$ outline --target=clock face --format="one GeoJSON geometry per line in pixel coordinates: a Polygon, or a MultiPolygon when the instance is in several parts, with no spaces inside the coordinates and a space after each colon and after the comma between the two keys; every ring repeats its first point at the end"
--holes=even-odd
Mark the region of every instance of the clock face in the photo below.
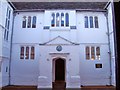
{"type": "Polygon", "coordinates": [[[62,51],[62,46],[60,45],[59,44],[56,48],[57,51],[62,51]]]}

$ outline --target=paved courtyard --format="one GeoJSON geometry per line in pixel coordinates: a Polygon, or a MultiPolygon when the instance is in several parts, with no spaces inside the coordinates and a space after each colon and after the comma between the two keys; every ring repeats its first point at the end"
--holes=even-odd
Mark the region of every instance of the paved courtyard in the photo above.
{"type": "Polygon", "coordinates": [[[81,89],[77,89],[73,88],[74,89],[70,88],[72,89],[59,89],[61,88],[53,89],[37,89],[37,87],[35,86],[6,86],[8,87],[3,87],[2,90],[116,90],[115,87],[111,86],[89,86],[81,87],[81,89]]]}

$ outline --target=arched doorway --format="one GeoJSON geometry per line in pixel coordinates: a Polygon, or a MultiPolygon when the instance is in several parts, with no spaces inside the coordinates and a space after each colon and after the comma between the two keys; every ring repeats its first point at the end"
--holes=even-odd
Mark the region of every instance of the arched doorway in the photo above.
{"type": "Polygon", "coordinates": [[[61,58],[59,58],[55,60],[55,81],[65,81],[65,60],[61,58]]]}

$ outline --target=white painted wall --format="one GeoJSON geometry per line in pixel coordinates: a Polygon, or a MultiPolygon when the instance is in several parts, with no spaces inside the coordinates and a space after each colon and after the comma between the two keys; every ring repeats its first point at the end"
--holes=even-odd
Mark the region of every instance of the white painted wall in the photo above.
{"type": "Polygon", "coordinates": [[[87,86],[92,85],[110,85],[110,78],[109,80],[110,72],[110,64],[108,51],[109,49],[108,50],[108,46],[107,44],[101,45],[103,44],[83,44],[81,45],[80,46],[80,73],[81,81],[81,85],[85,86],[89,85],[87,86]],[[89,45],[95,46],[94,45],[100,46],[101,51],[100,49],[101,55],[100,60],[86,60],[85,53],[82,52],[85,52],[85,46],[88,46],[89,45]],[[102,64],[102,68],[97,68],[96,69],[95,64],[102,64]]]}
{"type": "Polygon", "coordinates": [[[8,85],[8,81],[9,83],[8,78],[9,78],[8,74],[9,70],[8,72],[9,68],[9,64],[10,56],[10,45],[11,39],[12,25],[13,11],[13,10],[6,0],[1,0],[0,5],[1,8],[0,9],[1,13],[0,16],[0,38],[1,36],[0,41],[0,52],[1,50],[0,55],[0,62],[2,62],[1,65],[1,75],[2,81],[0,82],[2,82],[0,87],[3,86],[4,86],[8,85]],[[6,16],[7,8],[8,6],[11,10],[10,24],[9,31],[9,39],[10,40],[6,41],[4,39],[5,26],[6,16]],[[8,69],[6,72],[6,67],[8,69]]]}
{"type": "Polygon", "coordinates": [[[20,59],[20,46],[24,44],[20,43],[22,44],[18,43],[20,44],[13,44],[12,56],[11,71],[11,84],[14,85],[36,85],[38,84],[37,80],[38,81],[39,72],[39,68],[40,52],[39,45],[37,44],[28,44],[35,47],[35,58],[34,60],[28,59],[26,60],[20,59]]]}
{"type": "Polygon", "coordinates": [[[37,85],[40,87],[46,86],[47,87],[51,87],[52,79],[52,58],[50,54],[48,53],[57,53],[56,49],[54,48],[58,45],[57,42],[53,42],[57,44],[56,45],[50,46],[40,46],[38,45],[47,42],[52,39],[53,39],[58,36],[60,36],[64,38],[73,42],[79,43],[80,45],[76,47],[77,46],[63,46],[63,51],[60,53],[70,53],[70,55],[66,57],[67,69],[69,74],[67,74],[67,87],[77,87],[81,85],[109,85],[110,83],[109,76],[110,78],[110,63],[108,51],[109,51],[108,44],[107,27],[107,20],[104,12],[77,12],[74,10],[57,10],[57,12],[69,12],[70,14],[70,26],[77,26],[77,29],[64,28],[51,28],[51,26],[49,31],[49,29],[43,29],[44,26],[50,26],[51,19],[50,13],[56,11],[54,10],[47,10],[44,12],[20,12],[16,14],[14,22],[15,22],[14,27],[13,37],[13,41],[12,46],[13,44],[12,53],[11,74],[11,84],[14,85],[37,85]],[[100,60],[89,61],[85,60],[85,46],[87,46],[88,45],[92,46],[96,45],[101,47],[101,60],[99,61],[100,60]],[[35,60],[20,60],[20,46],[22,46],[23,45],[31,45],[35,46],[35,60]],[[93,16],[98,16],[99,20],[99,28],[95,29],[96,28],[91,28],[85,29],[84,26],[84,16],[88,15],[93,16]],[[37,16],[37,27],[33,29],[34,28],[22,28],[22,17],[26,15],[28,16],[30,15],[35,16],[33,15],[37,16]],[[96,69],[95,66],[96,63],[100,63],[104,66],[103,67],[102,69],[96,69]],[[76,79],[80,81],[76,81],[77,80],[73,77],[78,77],[76,76],[80,76],[80,80],[76,79]],[[74,80],[77,82],[76,86],[72,84],[74,80]],[[68,60],[71,59],[70,61],[68,60]]]}
{"type": "Polygon", "coordinates": [[[63,49],[61,50],[63,51],[58,52],[56,49],[56,45],[52,44],[54,45],[48,45],[50,44],[44,46],[40,46],[40,50],[43,52],[40,52],[39,71],[38,86],[39,88],[43,88],[47,87],[52,88],[52,82],[55,82],[53,78],[54,78],[54,73],[53,69],[54,65],[53,67],[54,63],[53,65],[53,59],[58,58],[64,58],[66,63],[65,67],[65,71],[66,77],[65,75],[66,87],[69,88],[80,88],[80,75],[79,70],[80,72],[79,63],[80,65],[79,60],[79,46],[77,45],[61,45],[63,49]],[[62,55],[60,54],[65,53],[62,55]],[[71,48],[73,49],[70,49],[71,48]]]}

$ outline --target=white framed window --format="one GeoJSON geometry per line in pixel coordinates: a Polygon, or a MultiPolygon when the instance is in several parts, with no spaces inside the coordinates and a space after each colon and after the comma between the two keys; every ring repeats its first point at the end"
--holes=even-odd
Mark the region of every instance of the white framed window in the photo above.
{"type": "Polygon", "coordinates": [[[36,28],[36,23],[37,19],[36,16],[23,16],[22,27],[23,28],[36,28]]]}
{"type": "Polygon", "coordinates": [[[56,13],[52,13],[51,16],[51,27],[69,27],[69,13],[58,12],[56,13]]]}
{"type": "Polygon", "coordinates": [[[85,49],[86,60],[100,60],[100,47],[98,46],[86,46],[85,49]]]}
{"type": "Polygon", "coordinates": [[[31,59],[32,60],[33,59],[34,61],[35,55],[35,47],[33,46],[21,46],[20,49],[20,59],[27,59],[25,60],[31,59]]]}
{"type": "Polygon", "coordinates": [[[87,28],[99,28],[99,24],[98,17],[96,16],[85,16],[84,19],[84,27],[87,28]]]}
{"type": "Polygon", "coordinates": [[[6,16],[5,27],[4,36],[4,40],[8,41],[9,37],[9,31],[10,23],[11,11],[9,7],[7,7],[6,16]]]}
{"type": "Polygon", "coordinates": [[[35,49],[32,45],[31,49],[31,53],[30,58],[33,59],[34,59],[35,55],[35,49]]]}

